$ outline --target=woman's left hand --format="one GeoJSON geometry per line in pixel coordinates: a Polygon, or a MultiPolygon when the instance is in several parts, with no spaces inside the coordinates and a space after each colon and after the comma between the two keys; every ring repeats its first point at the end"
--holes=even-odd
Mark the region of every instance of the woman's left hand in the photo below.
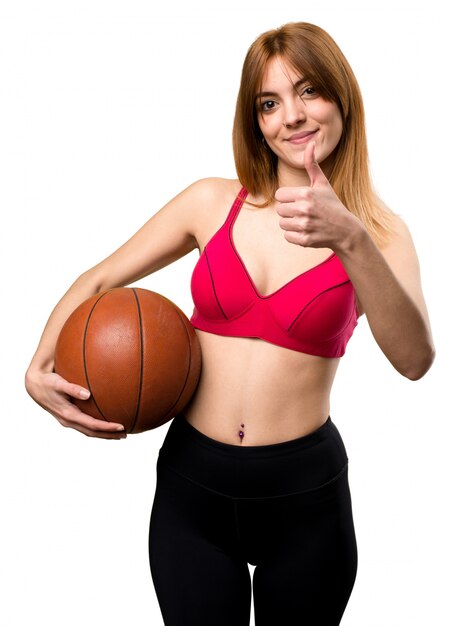
{"type": "Polygon", "coordinates": [[[279,220],[280,227],[285,231],[284,235],[287,241],[304,247],[329,248],[336,252],[349,246],[349,241],[363,226],[362,222],[347,209],[338,198],[315,158],[315,142],[311,141],[306,144],[304,152],[304,165],[310,179],[310,186],[294,187],[281,187],[277,189],[275,197],[278,202],[277,213],[283,218],[279,220]]]}

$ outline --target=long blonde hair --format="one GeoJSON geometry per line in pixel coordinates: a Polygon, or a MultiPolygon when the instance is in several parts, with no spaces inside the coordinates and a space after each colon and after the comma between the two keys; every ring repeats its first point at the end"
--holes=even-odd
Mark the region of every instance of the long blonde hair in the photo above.
{"type": "Polygon", "coordinates": [[[267,200],[262,204],[250,203],[260,209],[274,202],[274,194],[278,187],[277,156],[262,141],[262,134],[258,124],[255,98],[261,87],[261,83],[269,60],[279,55],[285,58],[295,70],[310,81],[317,93],[325,99],[336,103],[341,113],[343,122],[343,132],[335,152],[333,168],[328,178],[336,194],[344,205],[361,220],[377,245],[383,246],[388,240],[392,231],[391,218],[394,214],[384,203],[375,190],[370,177],[363,101],[360,89],[352,69],[338,46],[328,33],[318,26],[304,22],[292,22],[262,34],[252,44],[248,50],[243,66],[233,126],[233,149],[236,168],[239,181],[254,196],[263,195],[267,200]]]}

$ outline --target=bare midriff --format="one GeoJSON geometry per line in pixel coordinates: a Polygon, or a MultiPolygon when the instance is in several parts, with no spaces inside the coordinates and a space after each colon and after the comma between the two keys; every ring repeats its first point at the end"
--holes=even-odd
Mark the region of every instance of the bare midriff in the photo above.
{"type": "Polygon", "coordinates": [[[231,337],[213,334],[196,329],[201,347],[203,361],[200,379],[196,392],[183,412],[186,419],[192,426],[210,438],[229,444],[242,446],[267,445],[295,439],[309,434],[324,424],[330,412],[330,392],[340,358],[317,357],[275,345],[258,338],[231,337]]]}

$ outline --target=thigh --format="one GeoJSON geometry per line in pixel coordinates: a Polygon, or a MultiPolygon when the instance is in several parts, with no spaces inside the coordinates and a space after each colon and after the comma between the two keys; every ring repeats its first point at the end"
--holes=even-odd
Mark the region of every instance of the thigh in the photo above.
{"type": "Polygon", "coordinates": [[[272,626],[286,624],[305,624],[320,626],[337,626],[340,622],[353,588],[357,569],[357,548],[346,469],[337,481],[325,487],[308,493],[281,498],[262,506],[262,514],[258,516],[265,528],[267,516],[269,521],[267,534],[261,533],[264,540],[258,553],[258,563],[253,576],[253,594],[256,626],[272,626]]]}
{"type": "Polygon", "coordinates": [[[251,580],[247,562],[238,558],[235,553],[236,528],[232,503],[228,498],[211,493],[200,486],[177,474],[163,465],[158,464],[156,493],[152,510],[149,531],[149,556],[151,572],[165,626],[194,626],[200,624],[204,626],[248,626],[250,619],[251,595],[251,580]]]}

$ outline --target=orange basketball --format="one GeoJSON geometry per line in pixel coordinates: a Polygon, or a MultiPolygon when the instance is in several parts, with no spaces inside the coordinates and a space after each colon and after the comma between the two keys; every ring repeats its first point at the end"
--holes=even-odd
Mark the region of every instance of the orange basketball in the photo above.
{"type": "Polygon", "coordinates": [[[55,351],[55,371],[69,381],[90,389],[91,397],[87,400],[72,400],[82,411],[96,418],[124,424],[127,433],[138,433],[158,427],[167,422],[186,406],[197,386],[201,369],[201,349],[194,329],[187,317],[175,304],[160,294],[142,288],[115,288],[95,295],[79,305],[66,321],[58,338],[55,351]]]}

